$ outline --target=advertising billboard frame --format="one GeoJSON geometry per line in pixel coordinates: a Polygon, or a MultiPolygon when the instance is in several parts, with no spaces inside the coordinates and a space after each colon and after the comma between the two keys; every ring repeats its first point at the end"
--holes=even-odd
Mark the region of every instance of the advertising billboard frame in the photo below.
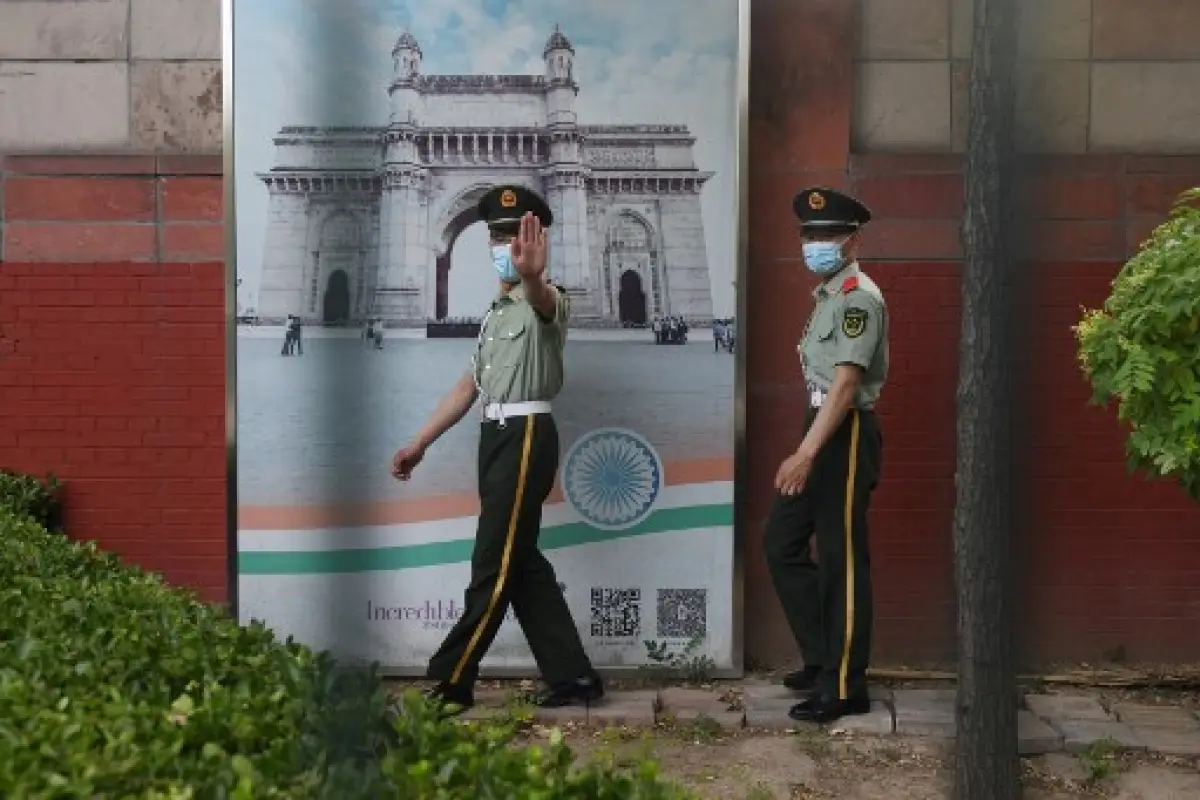
{"type": "MultiPolygon", "coordinates": [[[[752,0],[730,0],[736,3],[738,20],[735,89],[736,116],[734,154],[736,198],[735,243],[735,311],[738,322],[738,338],[734,358],[734,408],[732,603],[731,634],[732,668],[714,670],[713,678],[737,678],[744,673],[745,625],[746,525],[745,519],[747,463],[746,410],[747,361],[746,320],[749,287],[748,240],[749,178],[749,130],[750,24],[752,0]]],[[[238,380],[238,307],[236,157],[234,134],[237,122],[235,46],[233,0],[222,0],[223,94],[223,189],[224,213],[226,346],[225,358],[226,450],[227,604],[230,615],[239,616],[239,593],[238,380]]],[[[485,676],[526,675],[529,671],[500,668],[484,669],[485,676]]],[[[637,672],[637,667],[601,667],[601,671],[611,676],[637,672]]],[[[402,676],[414,673],[410,670],[388,670],[388,674],[402,676]]]]}

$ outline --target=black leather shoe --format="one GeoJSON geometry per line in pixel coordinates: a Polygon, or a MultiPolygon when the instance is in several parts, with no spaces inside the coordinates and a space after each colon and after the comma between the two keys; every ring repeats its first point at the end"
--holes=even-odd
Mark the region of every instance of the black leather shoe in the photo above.
{"type": "Polygon", "coordinates": [[[790,690],[800,692],[813,690],[816,685],[822,669],[818,666],[805,666],[802,670],[794,671],[785,675],[783,679],[783,686],[790,690]]]}
{"type": "Polygon", "coordinates": [[[425,692],[426,699],[439,707],[441,713],[448,716],[454,716],[474,706],[473,692],[470,686],[457,685],[444,681],[437,684],[425,692]]]}
{"type": "Polygon", "coordinates": [[[604,695],[604,687],[599,675],[593,673],[573,680],[552,685],[534,699],[534,705],[543,708],[557,708],[575,704],[581,704],[587,706],[601,699],[604,695]]]}
{"type": "Polygon", "coordinates": [[[863,694],[844,700],[819,695],[815,695],[792,707],[789,712],[789,717],[794,721],[822,724],[833,722],[845,716],[862,715],[868,713],[872,709],[869,695],[863,694]]]}

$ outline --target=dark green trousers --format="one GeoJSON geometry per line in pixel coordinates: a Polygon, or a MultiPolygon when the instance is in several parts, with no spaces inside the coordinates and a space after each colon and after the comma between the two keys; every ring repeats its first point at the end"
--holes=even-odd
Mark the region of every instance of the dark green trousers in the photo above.
{"type": "Polygon", "coordinates": [[[464,611],[429,663],[428,677],[458,685],[472,685],[478,676],[479,666],[510,607],[520,624],[544,680],[551,684],[572,680],[590,673],[591,665],[551,564],[538,547],[542,507],[554,484],[559,458],[559,440],[555,421],[548,413],[483,423],[478,456],[478,476],[481,505],[472,560],[471,582],[465,592],[464,611]]]}
{"type": "MultiPolygon", "coordinates": [[[[851,410],[814,462],[809,479],[799,495],[777,496],[766,528],[764,550],[775,589],[806,666],[821,666],[818,689],[827,696],[843,700],[866,692],[866,671],[869,664],[873,617],[867,513],[871,494],[878,482],[882,455],[882,437],[873,411],[851,410]],[[815,537],[817,560],[812,559],[811,544],[815,537]]],[[[805,427],[811,426],[816,413],[811,411],[805,427]]]]}

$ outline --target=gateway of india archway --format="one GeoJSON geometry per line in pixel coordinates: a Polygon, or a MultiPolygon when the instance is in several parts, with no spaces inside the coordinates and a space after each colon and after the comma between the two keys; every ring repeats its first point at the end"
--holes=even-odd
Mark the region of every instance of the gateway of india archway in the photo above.
{"type": "MultiPolygon", "coordinates": [[[[575,325],[639,324],[658,314],[708,321],[713,312],[700,194],[712,173],[699,171],[693,159],[694,138],[684,125],[578,125],[573,46],[556,26],[544,49],[545,75],[423,75],[421,50],[411,33],[401,35],[394,48],[388,127],[285,127],[275,136],[275,166],[259,176],[270,192],[258,312],[263,321],[278,321],[292,313],[311,323],[352,323],[377,316],[394,325],[415,327],[447,316],[451,251],[461,231],[478,220],[475,203],[490,186],[504,181],[541,191],[553,210],[548,275],[571,295],[575,325]]],[[[490,269],[485,252],[471,269],[490,269]]]]}

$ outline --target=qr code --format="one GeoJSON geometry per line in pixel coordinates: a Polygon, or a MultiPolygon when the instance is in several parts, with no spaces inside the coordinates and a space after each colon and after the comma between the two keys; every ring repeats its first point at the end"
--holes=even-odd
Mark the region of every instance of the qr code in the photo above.
{"type": "Polygon", "coordinates": [[[707,632],[707,604],[706,589],[659,589],[657,596],[657,633],[659,637],[691,639],[705,636],[707,632]]]}
{"type": "Polygon", "coordinates": [[[591,602],[591,618],[590,629],[592,637],[609,638],[633,638],[639,636],[640,628],[641,593],[639,588],[624,589],[592,588],[590,596],[591,602]]]}

